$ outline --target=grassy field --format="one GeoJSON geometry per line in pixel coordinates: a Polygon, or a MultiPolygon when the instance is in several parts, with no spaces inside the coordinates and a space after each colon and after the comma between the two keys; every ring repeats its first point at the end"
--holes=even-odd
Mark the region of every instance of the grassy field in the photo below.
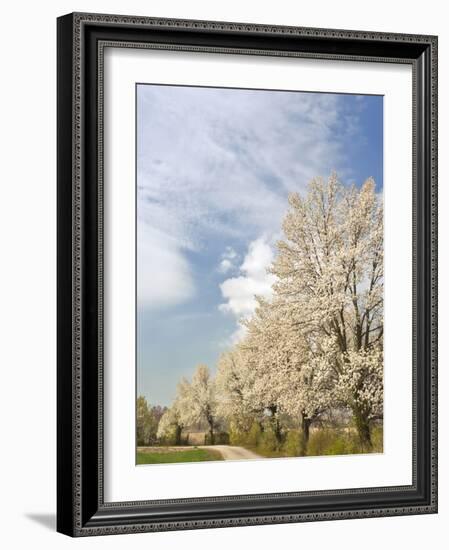
{"type": "Polygon", "coordinates": [[[167,452],[151,452],[145,451],[137,452],[137,464],[159,464],[168,463],[191,462],[214,461],[219,460],[223,460],[221,455],[218,451],[214,451],[202,449],[197,449],[193,448],[193,449],[179,451],[175,450],[167,450],[167,452]]]}

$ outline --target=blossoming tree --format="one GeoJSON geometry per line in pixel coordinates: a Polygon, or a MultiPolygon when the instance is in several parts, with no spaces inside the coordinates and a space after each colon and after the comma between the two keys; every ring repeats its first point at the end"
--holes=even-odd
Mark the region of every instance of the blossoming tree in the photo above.
{"type": "Polygon", "coordinates": [[[177,401],[181,420],[184,425],[188,425],[202,421],[206,421],[209,429],[209,442],[214,445],[215,437],[215,430],[217,422],[217,404],[215,380],[213,379],[207,366],[205,365],[199,365],[195,371],[191,382],[183,378],[178,386],[178,392],[177,401]]]}
{"type": "Polygon", "coordinates": [[[304,454],[307,448],[310,425],[327,410],[331,403],[332,373],[326,365],[317,360],[318,354],[310,349],[310,342],[307,334],[296,327],[295,307],[289,310],[279,304],[276,295],[273,300],[258,300],[259,305],[253,317],[246,324],[248,330],[247,335],[241,346],[245,351],[245,356],[248,367],[254,374],[256,379],[252,391],[253,399],[270,411],[274,425],[274,432],[280,442],[282,426],[279,421],[282,413],[301,422],[301,449],[304,454]]]}
{"type": "Polygon", "coordinates": [[[157,433],[158,439],[172,441],[176,446],[181,444],[182,431],[186,426],[183,418],[181,414],[179,399],[175,399],[171,407],[165,410],[159,421],[157,433]]]}
{"type": "Polygon", "coordinates": [[[277,306],[304,337],[308,339],[310,352],[318,356],[322,371],[332,372],[335,382],[333,397],[335,401],[351,407],[361,441],[367,446],[371,446],[370,431],[371,421],[382,416],[382,397],[383,387],[382,364],[383,314],[383,212],[381,202],[376,194],[374,180],[368,179],[361,188],[343,186],[333,173],[326,182],[319,177],[311,182],[307,196],[303,198],[297,192],[289,196],[290,209],[282,226],[286,238],[278,243],[278,254],[271,271],[277,278],[274,288],[277,306]]]}
{"type": "Polygon", "coordinates": [[[289,197],[289,208],[283,222],[283,239],[277,243],[278,252],[269,271],[273,282],[272,295],[268,298],[256,297],[257,307],[252,316],[241,321],[245,328],[243,339],[219,358],[215,381],[205,365],[198,366],[191,380],[181,379],[175,401],[160,421],[158,435],[174,428],[179,443],[181,429],[200,421],[206,422],[209,428],[209,439],[213,444],[218,423],[222,418],[245,434],[257,420],[261,425],[269,421],[280,450],[286,430],[292,419],[301,425],[300,451],[306,455],[311,425],[335,410],[350,411],[363,449],[370,449],[373,421],[383,418],[383,216],[382,201],[376,193],[374,181],[370,178],[360,187],[342,185],[334,173],[326,181],[319,177],[311,181],[306,194],[292,193],[289,197]]]}
{"type": "Polygon", "coordinates": [[[261,417],[264,411],[263,405],[260,401],[255,399],[254,390],[257,374],[255,370],[251,369],[244,350],[241,345],[237,344],[234,348],[223,353],[219,359],[216,377],[217,399],[218,404],[217,413],[240,432],[246,432],[250,429],[253,422],[261,417]]]}

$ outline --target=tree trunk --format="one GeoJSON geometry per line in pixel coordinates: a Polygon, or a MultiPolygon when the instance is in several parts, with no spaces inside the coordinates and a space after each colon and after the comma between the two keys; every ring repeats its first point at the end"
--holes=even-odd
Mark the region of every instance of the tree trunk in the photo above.
{"type": "Polygon", "coordinates": [[[302,416],[301,427],[300,453],[301,456],[307,456],[307,451],[310,433],[311,419],[304,416],[302,416]]]}
{"type": "Polygon", "coordinates": [[[175,438],[175,443],[176,445],[180,445],[181,443],[182,427],[180,425],[176,425],[175,438]]]}
{"type": "Polygon", "coordinates": [[[212,419],[208,419],[209,429],[209,443],[210,445],[214,445],[215,443],[215,438],[213,421],[212,419]]]}
{"type": "Polygon", "coordinates": [[[274,424],[274,431],[278,447],[282,444],[282,433],[279,421],[277,417],[278,416],[276,416],[274,424]]]}
{"type": "Polygon", "coordinates": [[[276,440],[276,445],[278,449],[282,443],[282,432],[277,412],[277,406],[274,405],[270,407],[269,408],[271,415],[271,421],[273,432],[275,436],[276,440]]]}
{"type": "Polygon", "coordinates": [[[369,420],[367,415],[363,413],[360,409],[357,408],[353,410],[355,424],[362,447],[366,448],[371,449],[372,445],[371,436],[371,429],[369,420]]]}

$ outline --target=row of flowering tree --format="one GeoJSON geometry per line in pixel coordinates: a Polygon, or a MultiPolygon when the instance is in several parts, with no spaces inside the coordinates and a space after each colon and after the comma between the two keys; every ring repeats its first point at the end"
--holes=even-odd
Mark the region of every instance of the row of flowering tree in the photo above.
{"type": "Polygon", "coordinates": [[[218,419],[222,419],[242,431],[248,430],[255,419],[269,421],[276,438],[281,441],[283,419],[288,418],[298,421],[302,453],[306,451],[311,427],[333,410],[345,411],[350,414],[362,445],[370,448],[372,424],[383,417],[383,219],[382,201],[376,193],[374,181],[369,178],[361,188],[342,185],[333,173],[326,182],[319,177],[310,183],[305,198],[295,192],[289,196],[289,208],[283,223],[283,239],[277,243],[277,253],[270,270],[275,279],[271,299],[257,298],[257,308],[251,318],[242,320],[246,333],[241,341],[221,356],[214,379],[206,366],[199,366],[191,381],[181,380],[176,399],[159,421],[158,437],[174,430],[180,439],[182,429],[194,422],[206,422],[212,444],[218,419]]]}

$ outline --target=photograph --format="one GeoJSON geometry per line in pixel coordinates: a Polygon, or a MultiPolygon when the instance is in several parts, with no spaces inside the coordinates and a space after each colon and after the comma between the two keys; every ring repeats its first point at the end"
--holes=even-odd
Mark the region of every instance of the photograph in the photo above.
{"type": "Polygon", "coordinates": [[[147,465],[211,461],[253,460],[383,453],[383,417],[384,249],[383,198],[384,96],[313,91],[211,87],[136,82],[136,464],[147,465]]]}
{"type": "Polygon", "coordinates": [[[411,29],[401,13],[365,25],[345,13],[340,21],[310,20],[281,17],[274,7],[272,25],[262,16],[256,22],[184,15],[176,17],[74,12],[57,19],[57,466],[57,532],[73,537],[213,529],[304,522],[319,530],[340,520],[379,518],[438,514],[438,259],[438,38],[433,23],[411,29]]]}

